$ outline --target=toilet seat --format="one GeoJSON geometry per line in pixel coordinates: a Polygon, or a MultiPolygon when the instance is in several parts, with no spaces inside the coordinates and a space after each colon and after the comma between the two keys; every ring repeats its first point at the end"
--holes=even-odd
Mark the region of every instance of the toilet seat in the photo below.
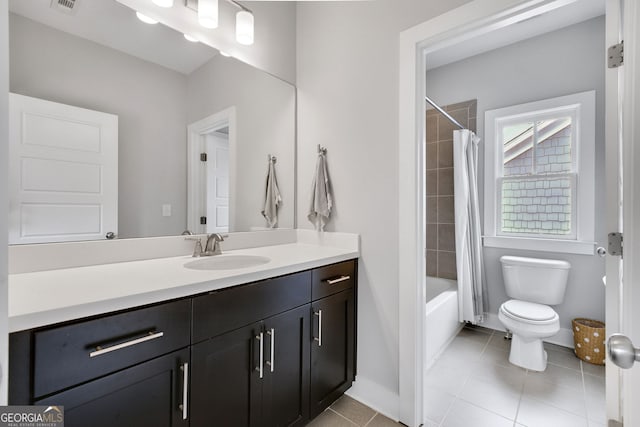
{"type": "Polygon", "coordinates": [[[514,320],[521,322],[533,324],[550,324],[558,321],[558,314],[550,307],[546,305],[513,299],[506,302],[501,306],[501,312],[506,316],[514,320]]]}

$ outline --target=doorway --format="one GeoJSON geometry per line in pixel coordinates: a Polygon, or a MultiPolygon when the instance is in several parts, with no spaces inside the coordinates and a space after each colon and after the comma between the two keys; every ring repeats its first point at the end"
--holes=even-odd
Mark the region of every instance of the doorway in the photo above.
{"type": "Polygon", "coordinates": [[[237,148],[236,117],[235,107],[231,107],[194,122],[188,126],[188,205],[187,214],[188,222],[187,229],[196,234],[226,233],[234,230],[233,214],[235,210],[234,199],[229,195],[233,194],[236,183],[236,174],[235,161],[237,148]]]}
{"type": "MultiPolygon", "coordinates": [[[[416,94],[426,94],[424,75],[431,53],[452,47],[456,43],[526,20],[573,2],[561,1],[528,1],[484,2],[476,1],[401,33],[400,101],[400,209],[400,371],[401,421],[409,425],[418,425],[424,421],[422,408],[423,378],[419,373],[424,369],[425,318],[423,277],[425,244],[419,237],[425,235],[425,204],[422,196],[426,189],[426,182],[421,173],[424,169],[425,149],[421,143],[425,135],[424,118],[424,103],[416,94]]],[[[616,409],[609,407],[609,418],[618,416],[616,409]]],[[[617,396],[609,397],[609,401],[618,401],[617,396]]],[[[578,1],[580,7],[590,2],[578,1]]],[[[613,384],[617,379],[608,379],[608,383],[613,384]]]]}

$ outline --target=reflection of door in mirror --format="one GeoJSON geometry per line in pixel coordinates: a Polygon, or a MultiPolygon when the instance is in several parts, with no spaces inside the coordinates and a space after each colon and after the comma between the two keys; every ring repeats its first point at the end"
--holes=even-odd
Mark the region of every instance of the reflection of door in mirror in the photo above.
{"type": "Polygon", "coordinates": [[[197,234],[208,233],[224,233],[234,231],[234,201],[232,196],[235,190],[235,157],[237,136],[236,131],[236,107],[229,107],[190,124],[187,129],[188,137],[188,184],[187,229],[197,234]]]}
{"type": "Polygon", "coordinates": [[[228,124],[223,128],[204,135],[207,157],[207,161],[206,172],[207,176],[206,193],[207,214],[206,229],[208,234],[215,233],[224,233],[229,231],[229,145],[228,124]]]}
{"type": "Polygon", "coordinates": [[[12,93],[10,97],[9,180],[9,244],[16,244],[104,239],[107,233],[117,234],[118,160],[118,117],[114,115],[12,93]]]}

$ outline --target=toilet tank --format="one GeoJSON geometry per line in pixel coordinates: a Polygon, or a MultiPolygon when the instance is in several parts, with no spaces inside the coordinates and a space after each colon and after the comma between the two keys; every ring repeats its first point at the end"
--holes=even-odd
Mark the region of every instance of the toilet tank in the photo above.
{"type": "Polygon", "coordinates": [[[510,298],[542,304],[553,305],[561,304],[564,298],[569,271],[571,266],[567,261],[530,258],[511,256],[502,256],[500,260],[507,294],[510,298]]]}

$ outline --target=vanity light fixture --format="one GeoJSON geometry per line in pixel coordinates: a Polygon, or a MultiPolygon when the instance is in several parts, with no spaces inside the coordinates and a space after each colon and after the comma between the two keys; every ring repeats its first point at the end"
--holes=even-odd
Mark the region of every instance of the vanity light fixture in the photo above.
{"type": "Polygon", "coordinates": [[[188,34],[185,33],[183,34],[185,39],[191,42],[196,42],[200,41],[196,38],[188,34]]]}
{"type": "Polygon", "coordinates": [[[156,5],[160,7],[166,8],[170,8],[173,7],[174,0],[152,0],[152,2],[156,5]]]}
{"type": "MultiPolygon", "coordinates": [[[[254,16],[252,11],[236,0],[223,0],[239,9],[236,15],[236,41],[243,45],[253,45],[255,34],[254,25],[254,16]]],[[[218,19],[219,13],[218,8],[219,0],[184,0],[184,6],[198,13],[198,21],[203,27],[210,28],[218,28],[218,19]]]]}
{"type": "Polygon", "coordinates": [[[147,24],[156,24],[159,22],[141,13],[136,11],[136,15],[139,20],[147,24]]]}
{"type": "Polygon", "coordinates": [[[237,42],[243,45],[252,45],[254,42],[254,16],[249,10],[244,9],[237,12],[236,17],[236,38],[237,42]]]}
{"type": "Polygon", "coordinates": [[[219,15],[218,0],[198,0],[198,21],[201,26],[212,29],[218,27],[219,15]]]}

